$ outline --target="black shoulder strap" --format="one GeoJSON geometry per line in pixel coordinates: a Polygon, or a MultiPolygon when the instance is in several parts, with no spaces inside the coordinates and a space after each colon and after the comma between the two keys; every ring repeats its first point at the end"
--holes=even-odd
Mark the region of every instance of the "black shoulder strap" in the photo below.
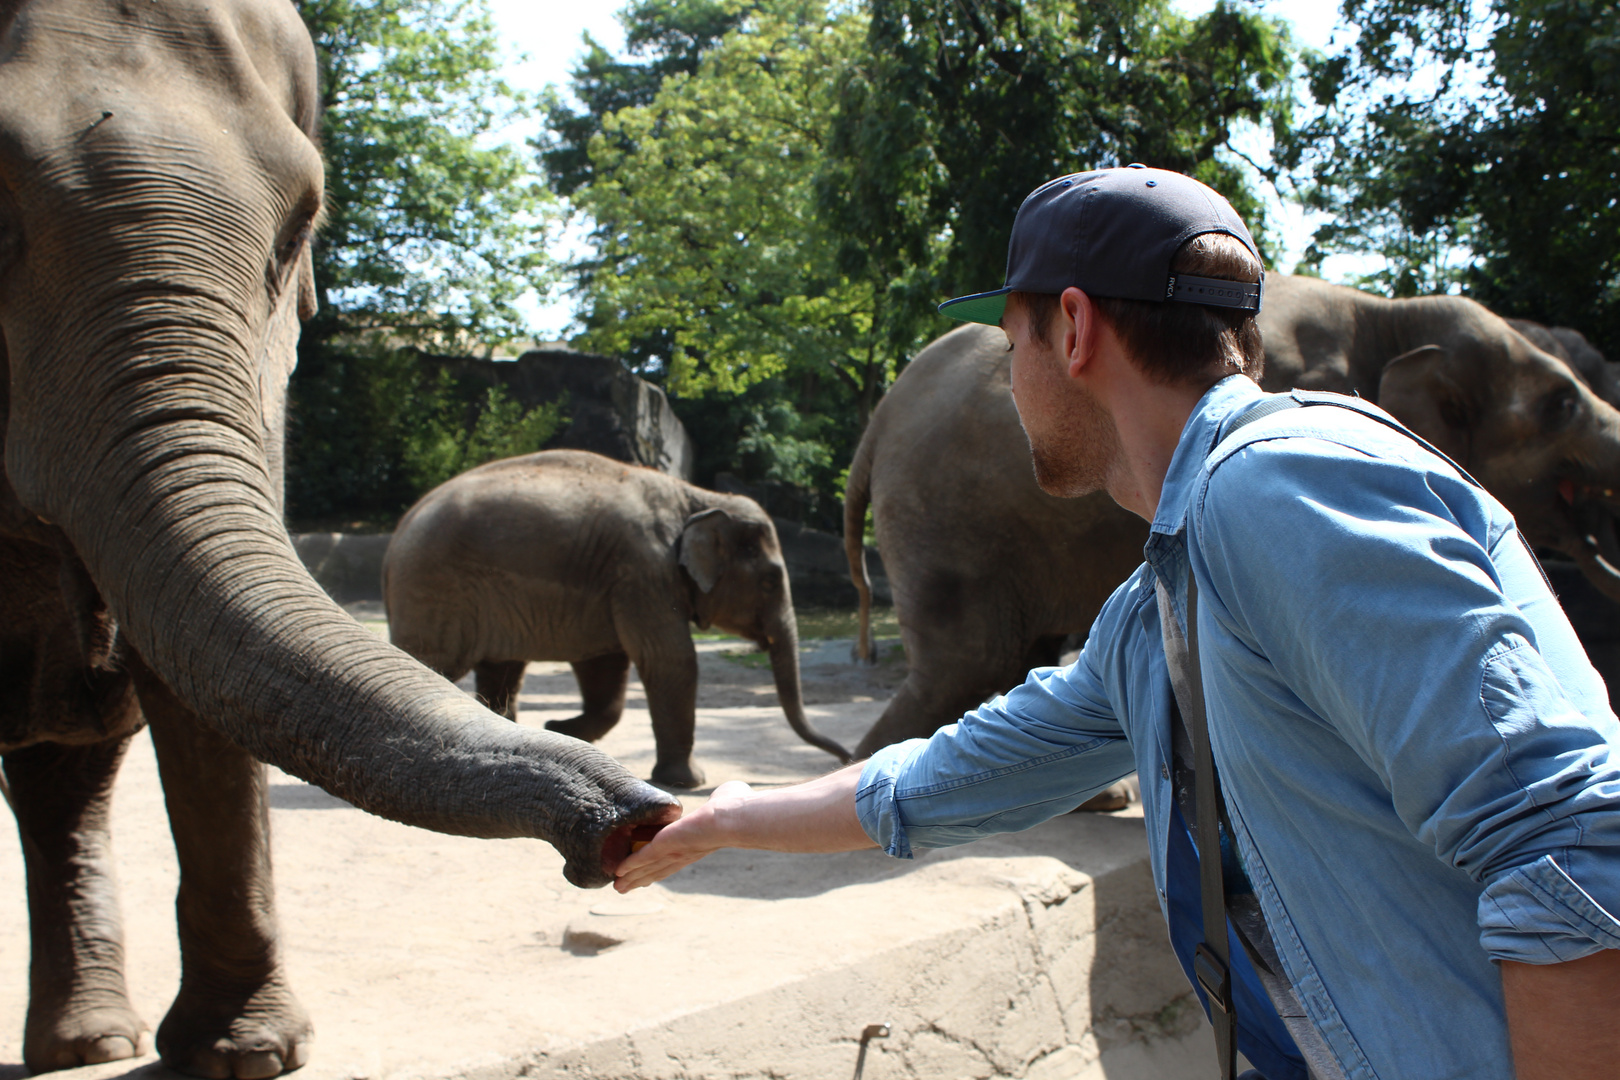
{"type": "Polygon", "coordinates": [[[1194,951],[1194,974],[1210,1005],[1210,1017],[1214,1030],[1221,1080],[1233,1080],[1236,1068],[1236,1019],[1230,976],[1226,904],[1219,829],[1225,814],[1212,755],[1197,645],[1197,586],[1189,572],[1187,586],[1187,630],[1184,637],[1162,580],[1156,586],[1165,652],[1173,690],[1192,745],[1197,846],[1199,858],[1203,940],[1194,951]]]}

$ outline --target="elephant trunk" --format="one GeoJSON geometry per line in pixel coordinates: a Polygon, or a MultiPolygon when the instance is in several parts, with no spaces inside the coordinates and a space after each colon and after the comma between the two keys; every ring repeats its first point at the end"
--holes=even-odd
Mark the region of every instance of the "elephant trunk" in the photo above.
{"type": "Polygon", "coordinates": [[[768,635],[768,647],[773,674],[781,706],[792,729],[802,740],[833,755],[844,765],[853,760],[852,755],[839,743],[815,730],[805,714],[800,674],[797,626],[793,610],[789,604],[783,617],[768,635]]]}
{"type": "Polygon", "coordinates": [[[604,885],[627,852],[633,830],[679,817],[678,804],[584,742],[511,724],[484,709],[449,683],[357,624],[325,595],[298,561],[282,523],[255,391],[239,354],[221,344],[208,356],[196,336],[181,355],[144,353],[126,361],[141,376],[119,380],[70,433],[11,429],[6,462],[26,504],[63,528],[140,657],[187,706],[253,755],[380,816],[447,833],[484,837],[539,836],[565,855],[565,877],[579,886],[604,885]],[[74,433],[84,440],[75,453],[59,452],[74,433]]]}

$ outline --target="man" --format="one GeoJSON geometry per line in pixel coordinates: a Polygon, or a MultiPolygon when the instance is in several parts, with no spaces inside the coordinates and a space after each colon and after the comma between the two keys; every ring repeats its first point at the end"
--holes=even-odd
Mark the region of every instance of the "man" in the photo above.
{"type": "Polygon", "coordinates": [[[1026,683],[939,731],[807,784],[758,794],[732,783],[622,864],[617,889],[648,884],[722,846],[825,852],[879,845],[894,856],[1032,825],[1071,808],[1133,768],[1139,772],[1158,894],[1185,967],[1201,932],[1188,728],[1174,704],[1165,641],[1195,640],[1213,755],[1226,812],[1221,838],[1233,948],[1240,1047],[1272,1080],[1392,1077],[1577,1078],[1620,1075],[1620,782],[1620,731],[1603,689],[1507,512],[1452,464],[1363,407],[1292,407],[1245,418],[1269,397],[1258,390],[1260,262],[1245,226],[1221,196],[1184,176],[1135,166],[1059,178],[1034,191],[1014,221],[1005,288],[943,304],[945,313],[1002,325],[1011,343],[1011,385],[1042,488],[1059,496],[1102,490],[1153,524],[1144,564],[1106,603],[1076,664],[1033,672],[1026,683]],[[1196,627],[1186,626],[1190,593],[1197,592],[1196,627]]]}

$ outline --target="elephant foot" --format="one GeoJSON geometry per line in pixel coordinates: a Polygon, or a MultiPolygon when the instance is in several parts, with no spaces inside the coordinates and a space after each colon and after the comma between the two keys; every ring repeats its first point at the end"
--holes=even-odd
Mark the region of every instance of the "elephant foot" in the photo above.
{"type": "Polygon", "coordinates": [[[688,789],[702,786],[705,778],[703,771],[687,758],[681,761],[657,763],[652,772],[651,779],[653,783],[667,787],[688,789]]]}
{"type": "Polygon", "coordinates": [[[70,1006],[57,1010],[47,1010],[30,1005],[25,1025],[24,1062],[31,1073],[38,1073],[139,1057],[151,1051],[151,1037],[147,1026],[125,1000],[77,1008],[70,1006]]]}
{"type": "Polygon", "coordinates": [[[583,715],[566,720],[550,720],[544,725],[547,730],[592,743],[596,742],[615,726],[617,718],[606,722],[588,715],[583,715]]]}
{"type": "Polygon", "coordinates": [[[301,1067],[307,1061],[313,1038],[313,1026],[291,990],[277,980],[247,995],[189,990],[184,987],[157,1031],[157,1048],[165,1064],[178,1071],[215,1080],[263,1080],[301,1067]]]}

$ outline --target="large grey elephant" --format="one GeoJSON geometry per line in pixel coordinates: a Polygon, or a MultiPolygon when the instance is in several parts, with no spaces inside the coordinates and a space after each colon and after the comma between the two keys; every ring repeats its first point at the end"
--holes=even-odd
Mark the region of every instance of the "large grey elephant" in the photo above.
{"type": "MultiPolygon", "coordinates": [[[[862,605],[861,655],[871,657],[866,622],[871,596],[858,537],[870,504],[910,666],[906,681],[855,752],[860,757],[899,739],[924,736],[1021,679],[1033,665],[1055,662],[1063,635],[1086,632],[1103,598],[1140,563],[1147,525],[1100,493],[1069,501],[1048,496],[1035,484],[1027,447],[1008,388],[1006,336],[994,328],[967,324],[923,349],[878,405],[851,463],[845,506],[846,552],[862,605]]],[[[1310,279],[1268,277],[1261,323],[1267,350],[1263,385],[1271,391],[1295,386],[1357,393],[1376,401],[1459,460],[1512,509],[1532,542],[1568,552],[1612,596],[1617,561],[1602,553],[1579,524],[1608,516],[1612,490],[1620,490],[1620,413],[1601,400],[1561,361],[1537,349],[1482,306],[1453,297],[1391,302],[1310,279]]]]}
{"type": "Polygon", "coordinates": [[[1563,360],[1580,375],[1598,395],[1610,404],[1620,407],[1620,365],[1608,360],[1581,332],[1570,327],[1548,326],[1528,319],[1508,318],[1507,323],[1540,349],[1563,360]]]}
{"type": "Polygon", "coordinates": [[[1614,514],[1620,503],[1620,414],[1559,358],[1541,349],[1479,303],[1461,297],[1441,296],[1391,300],[1309,277],[1268,276],[1259,324],[1265,340],[1267,389],[1302,387],[1360,394],[1378,403],[1463,465],[1513,513],[1522,532],[1535,547],[1560,551],[1574,560],[1591,583],[1611,598],[1620,599],[1620,544],[1614,514]]]}
{"type": "Polygon", "coordinates": [[[524,672],[528,660],[570,661],[583,697],[583,715],[546,727],[594,743],[618,723],[625,703],[628,668],[633,662],[643,682],[656,741],[655,782],[688,789],[704,782],[692,758],[698,666],[690,628],[715,626],[752,640],[768,651],[784,715],[800,738],[848,763],[848,751],[813,729],[805,715],[800,680],[797,627],[785,565],[772,521],[751,498],[708,491],[654,470],[625,464],[593,453],[557,449],[490,463],[453,478],[425,495],[400,521],[384,557],[383,586],[392,642],[452,680],[474,670],[477,692],[494,710],[515,720],[524,672]]]}
{"type": "Polygon", "coordinates": [[[322,202],[323,166],[316,145],[316,65],[309,37],[289,0],[0,0],[0,624],[0,753],[26,862],[32,945],[24,1061],[35,1072],[133,1056],[148,1036],[128,999],[107,821],[112,781],[132,731],[149,722],[178,853],[181,987],[155,1039],[169,1065],[206,1076],[269,1077],[305,1061],[311,1032],[278,956],[263,759],[377,814],[464,836],[540,836],[558,847],[575,884],[604,885],[638,833],[679,814],[674,802],[583,742],[512,726],[346,617],[304,573],[281,522],[281,428],[300,315],[313,303],[308,242],[322,202]]]}

